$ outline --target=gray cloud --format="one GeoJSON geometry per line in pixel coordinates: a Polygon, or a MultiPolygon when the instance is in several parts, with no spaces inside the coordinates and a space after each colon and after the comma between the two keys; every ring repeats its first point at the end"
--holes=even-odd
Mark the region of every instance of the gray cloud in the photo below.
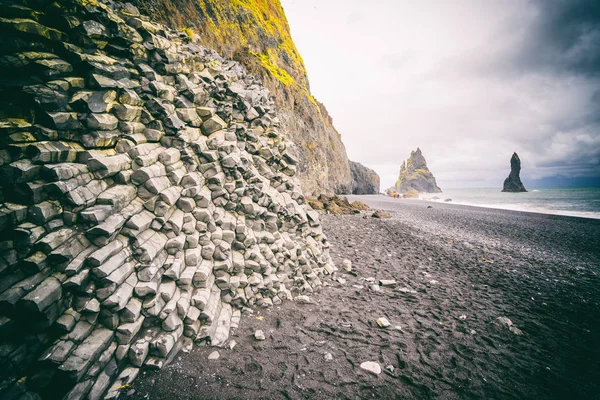
{"type": "Polygon", "coordinates": [[[519,57],[525,68],[546,68],[553,69],[559,72],[574,73],[597,77],[600,73],[600,3],[593,0],[535,0],[533,3],[539,12],[529,33],[530,33],[519,57]]]}

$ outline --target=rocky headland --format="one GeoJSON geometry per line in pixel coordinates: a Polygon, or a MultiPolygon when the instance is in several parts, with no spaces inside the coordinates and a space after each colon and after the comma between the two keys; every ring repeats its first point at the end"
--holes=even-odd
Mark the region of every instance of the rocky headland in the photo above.
{"type": "Polygon", "coordinates": [[[509,176],[505,179],[502,192],[527,192],[520,178],[521,164],[520,159],[516,152],[512,156],[510,161],[511,169],[509,176]]]}
{"type": "Polygon", "coordinates": [[[379,194],[380,188],[380,177],[375,171],[357,162],[350,161],[350,167],[353,181],[352,186],[352,194],[358,195],[373,194],[379,194]]]}
{"type": "Polygon", "coordinates": [[[437,185],[435,178],[429,169],[420,148],[415,151],[412,151],[410,156],[401,166],[398,179],[395,185],[386,191],[390,194],[400,194],[406,197],[417,197],[419,193],[441,193],[442,191],[437,185]]]}

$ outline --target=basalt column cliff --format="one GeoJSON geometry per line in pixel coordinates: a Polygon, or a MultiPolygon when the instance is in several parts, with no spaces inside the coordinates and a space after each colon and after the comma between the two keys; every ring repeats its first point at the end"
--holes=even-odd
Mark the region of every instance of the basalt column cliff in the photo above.
{"type": "Polygon", "coordinates": [[[296,147],[282,131],[270,92],[237,62],[225,60],[182,31],[173,31],[143,16],[130,4],[91,0],[19,0],[0,4],[0,399],[86,399],[115,398],[136,377],[141,367],[161,368],[180,351],[202,341],[221,346],[228,343],[229,331],[239,325],[242,312],[254,305],[268,307],[289,299],[306,302],[306,294],[321,288],[323,278],[335,271],[317,213],[307,205],[295,175],[297,167],[296,147]]]}
{"type": "Polygon", "coordinates": [[[352,189],[352,178],[345,148],[324,105],[315,100],[311,94],[306,70],[302,59],[292,40],[287,20],[279,0],[133,0],[135,4],[146,13],[176,28],[185,27],[189,33],[196,32],[200,33],[201,44],[217,50],[223,56],[237,60],[253,74],[257,75],[271,92],[280,111],[278,115],[288,138],[297,144],[299,153],[298,173],[305,194],[326,193],[350,193],[352,189]]]}

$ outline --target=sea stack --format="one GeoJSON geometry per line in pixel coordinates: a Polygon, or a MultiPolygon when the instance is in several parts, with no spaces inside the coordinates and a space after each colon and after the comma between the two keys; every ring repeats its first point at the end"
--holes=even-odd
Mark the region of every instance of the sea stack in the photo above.
{"type": "Polygon", "coordinates": [[[435,178],[429,169],[428,169],[426,161],[420,149],[418,147],[416,151],[412,151],[410,156],[406,162],[403,162],[400,170],[399,177],[394,187],[387,190],[392,192],[403,194],[419,192],[432,193],[439,193],[443,191],[437,186],[435,178]]]}
{"type": "Polygon", "coordinates": [[[520,179],[521,162],[519,157],[515,151],[512,156],[510,161],[511,167],[511,171],[509,175],[505,180],[502,192],[527,192],[523,184],[520,179]]]}

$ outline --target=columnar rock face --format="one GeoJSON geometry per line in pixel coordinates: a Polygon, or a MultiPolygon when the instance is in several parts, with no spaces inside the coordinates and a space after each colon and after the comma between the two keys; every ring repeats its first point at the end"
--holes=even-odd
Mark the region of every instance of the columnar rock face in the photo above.
{"type": "Polygon", "coordinates": [[[367,194],[379,194],[380,186],[380,178],[375,171],[359,163],[350,161],[350,165],[353,181],[352,190],[352,194],[360,195],[367,194]]]}
{"type": "Polygon", "coordinates": [[[225,56],[237,60],[252,73],[260,77],[266,86],[273,94],[285,136],[299,146],[298,176],[305,194],[318,194],[349,193],[352,189],[352,179],[348,159],[341,135],[336,130],[326,108],[311,95],[307,72],[303,61],[292,39],[285,14],[279,0],[246,0],[242,1],[204,0],[132,0],[142,9],[150,15],[173,27],[186,27],[201,34],[201,43],[216,50],[225,56]]]}
{"type": "Polygon", "coordinates": [[[203,341],[221,346],[228,341],[229,330],[239,324],[241,313],[253,305],[268,306],[320,289],[323,277],[335,271],[317,213],[307,206],[295,176],[297,165],[296,147],[283,136],[269,92],[236,62],[227,61],[194,42],[186,33],[172,31],[145,18],[132,5],[92,0],[18,1],[1,5],[0,118],[0,398],[44,398],[93,399],[117,397],[121,389],[135,378],[141,366],[160,368],[182,348],[203,341]]]}
{"type": "Polygon", "coordinates": [[[430,193],[437,193],[442,191],[437,185],[435,178],[428,168],[424,157],[420,149],[418,147],[416,151],[412,151],[410,156],[407,161],[402,163],[400,170],[399,177],[394,187],[387,190],[397,193],[421,192],[430,193]]]}
{"type": "Polygon", "coordinates": [[[508,177],[505,179],[502,192],[527,192],[523,184],[520,179],[520,175],[521,165],[520,159],[516,152],[512,156],[510,161],[511,167],[511,171],[508,177]]]}

